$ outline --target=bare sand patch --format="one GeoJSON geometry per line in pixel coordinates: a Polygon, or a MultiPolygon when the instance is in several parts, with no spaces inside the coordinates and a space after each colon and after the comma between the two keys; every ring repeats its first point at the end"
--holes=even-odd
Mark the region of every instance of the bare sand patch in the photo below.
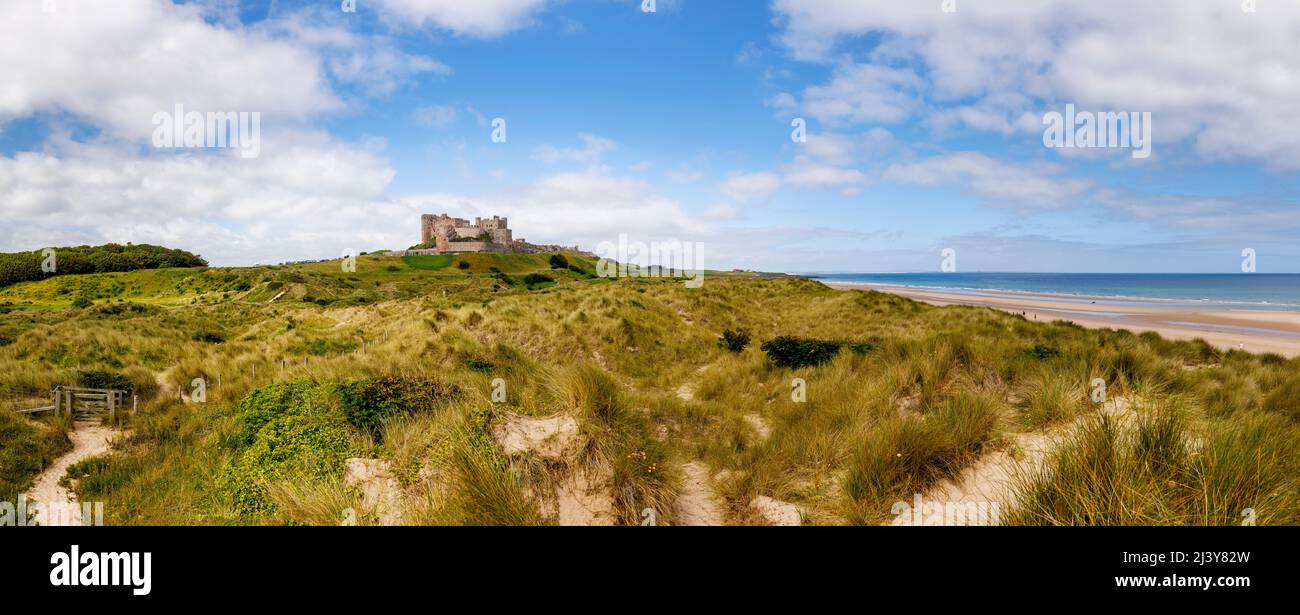
{"type": "Polygon", "coordinates": [[[354,487],[361,492],[363,506],[368,510],[373,511],[380,525],[388,526],[401,525],[403,492],[398,482],[391,472],[390,463],[386,460],[366,458],[350,458],[345,460],[344,483],[350,487],[354,487]]]}
{"type": "Polygon", "coordinates": [[[577,420],[570,415],[561,415],[539,418],[507,413],[504,417],[493,429],[493,435],[506,454],[511,455],[523,452],[532,452],[543,458],[554,460],[561,459],[579,443],[580,435],[577,420]]]}
{"type": "MultiPolygon", "coordinates": [[[[71,511],[70,505],[78,501],[73,493],[59,484],[70,466],[81,461],[110,453],[113,438],[124,433],[98,422],[77,422],[69,436],[73,444],[73,449],[57,459],[37,477],[33,487],[27,494],[28,500],[71,511]]],[[[70,516],[57,515],[49,517],[47,525],[81,525],[80,509],[70,516]]]]}
{"type": "MultiPolygon", "coordinates": [[[[1051,452],[1069,437],[1100,413],[1117,420],[1122,425],[1130,424],[1134,417],[1132,406],[1126,398],[1115,398],[1103,404],[1101,408],[1060,426],[1042,431],[1014,434],[1010,446],[984,455],[954,478],[944,481],[921,496],[926,501],[947,504],[996,504],[1004,512],[1017,504],[1015,487],[1022,480],[1043,468],[1051,452]]],[[[891,520],[891,525],[910,525],[908,518],[901,516],[891,520]]]]}
{"type": "Polygon", "coordinates": [[[676,502],[677,524],[683,526],[719,526],[724,525],[722,510],[713,492],[707,466],[701,461],[692,461],[682,467],[684,478],[682,489],[676,502]]]}
{"type": "Polygon", "coordinates": [[[750,502],[750,506],[767,525],[776,526],[800,526],[802,522],[802,511],[797,505],[761,495],[756,497],[750,502]]]}

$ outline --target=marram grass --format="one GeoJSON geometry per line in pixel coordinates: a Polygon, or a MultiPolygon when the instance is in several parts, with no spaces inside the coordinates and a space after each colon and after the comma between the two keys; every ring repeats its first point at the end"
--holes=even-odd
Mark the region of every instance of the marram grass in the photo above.
{"type": "Polygon", "coordinates": [[[984,308],[938,308],[876,292],[842,292],[800,279],[715,275],[697,290],[671,280],[590,278],[594,263],[570,253],[579,270],[552,269],[544,255],[473,255],[468,265],[362,256],[355,272],[342,272],[338,262],[276,267],[159,270],[66,276],[0,288],[0,455],[8,497],[22,490],[66,445],[66,425],[37,423],[8,412],[45,403],[50,389],[91,370],[122,374],[140,396],[140,413],[122,421],[132,434],[107,457],[79,466],[78,495],[104,502],[108,524],[326,524],[357,504],[358,493],[341,482],[338,461],[349,454],[387,460],[405,496],[401,522],[416,524],[556,524],[545,495],[574,468],[601,468],[617,523],[638,524],[650,508],[661,523],[673,523],[685,462],[703,463],[727,523],[756,522],[748,503],[761,495],[799,505],[807,523],[874,524],[888,521],[891,504],[932,488],[1028,432],[1063,429],[1069,436],[1022,485],[1003,522],[1034,524],[1232,524],[1294,524],[1300,521],[1300,432],[1293,392],[1300,389],[1300,362],[1143,335],[1034,321],[984,308]],[[310,434],[296,458],[268,475],[252,465],[240,407],[277,385],[321,391],[298,410],[311,420],[288,419],[289,405],[269,407],[281,427],[266,438],[310,434]],[[362,429],[335,413],[340,387],[391,378],[447,383],[463,393],[436,405],[408,404],[417,410],[369,418],[362,429]],[[581,446],[563,461],[503,453],[491,432],[507,413],[538,417],[567,413],[580,421],[581,446]],[[782,336],[844,344],[827,361],[789,368],[775,366],[761,344],[782,336]],[[1094,379],[1136,407],[1127,418],[1098,419],[1089,396],[1094,379]],[[752,342],[728,348],[721,337],[726,330],[747,332],[752,342]],[[522,281],[530,273],[546,274],[555,284],[529,289],[522,281]],[[206,402],[194,401],[195,378],[206,383],[206,402]],[[96,297],[90,307],[72,307],[73,297],[96,297]]]}

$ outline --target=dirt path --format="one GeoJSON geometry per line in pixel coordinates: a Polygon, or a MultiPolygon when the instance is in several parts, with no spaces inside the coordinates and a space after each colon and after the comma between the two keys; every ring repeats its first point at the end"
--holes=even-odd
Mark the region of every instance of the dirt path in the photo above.
{"type": "Polygon", "coordinates": [[[721,510],[712,491],[708,468],[703,462],[693,461],[682,466],[684,478],[683,487],[677,499],[677,526],[720,526],[724,524],[721,510]]]}
{"type": "Polygon", "coordinates": [[[53,514],[43,515],[42,525],[80,525],[82,520],[79,507],[72,506],[76,501],[75,496],[59,484],[69,467],[76,463],[86,459],[106,454],[110,451],[111,440],[122,432],[96,422],[78,422],[69,434],[73,444],[73,450],[57,459],[38,476],[32,490],[26,495],[29,501],[39,502],[53,514]],[[59,514],[62,510],[69,514],[59,514]]]}
{"type": "MultiPolygon", "coordinates": [[[[968,467],[956,478],[942,482],[921,497],[924,502],[945,504],[965,504],[996,503],[1002,513],[1017,505],[1016,483],[1022,478],[1041,470],[1052,452],[1067,438],[1094,417],[1096,413],[1089,413],[1064,425],[1043,431],[1015,434],[1011,446],[985,455],[968,467]]],[[[1122,421],[1131,416],[1132,407],[1128,399],[1116,398],[1105,403],[1100,412],[1122,421]]],[[[894,525],[910,525],[908,517],[901,516],[893,520],[894,525]]]]}

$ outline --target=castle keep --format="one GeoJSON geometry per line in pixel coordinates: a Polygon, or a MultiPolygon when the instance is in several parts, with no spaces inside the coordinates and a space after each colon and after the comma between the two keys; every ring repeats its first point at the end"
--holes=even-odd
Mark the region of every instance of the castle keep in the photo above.
{"type": "Polygon", "coordinates": [[[507,218],[495,216],[489,219],[477,217],[472,224],[467,220],[443,214],[436,215],[424,214],[421,218],[421,245],[427,248],[432,246],[438,253],[457,252],[508,252],[514,249],[516,243],[508,226],[507,218]]]}
{"type": "Polygon", "coordinates": [[[515,238],[506,218],[493,215],[491,219],[476,217],[472,224],[467,220],[444,214],[425,214],[421,216],[421,243],[406,250],[387,252],[388,256],[401,256],[475,252],[510,253],[540,253],[570,251],[594,257],[590,254],[579,250],[578,246],[540,245],[531,244],[522,238],[515,238]]]}

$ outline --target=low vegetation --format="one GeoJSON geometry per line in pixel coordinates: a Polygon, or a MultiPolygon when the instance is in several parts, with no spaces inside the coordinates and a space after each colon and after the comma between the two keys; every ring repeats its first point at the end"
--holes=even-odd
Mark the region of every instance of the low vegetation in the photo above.
{"type": "Polygon", "coordinates": [[[759,523],[750,504],[758,495],[797,505],[808,524],[887,523],[892,505],[933,488],[998,450],[1015,454],[1020,435],[1048,431],[1068,436],[1018,488],[1018,503],[1001,520],[1019,524],[1240,524],[1247,509],[1258,524],[1295,523],[1300,517],[1300,427],[1296,403],[1300,360],[1215,349],[1207,344],[1041,321],[975,307],[938,308],[875,292],[841,292],[801,279],[713,275],[697,290],[673,280],[594,278],[595,262],[570,252],[562,263],[545,255],[503,254],[358,258],[356,271],[342,271],[337,262],[235,269],[166,269],[68,276],[14,284],[1,290],[0,365],[0,497],[12,497],[68,446],[65,424],[21,417],[9,410],[43,405],[54,386],[90,382],[130,388],[142,403],[113,453],[77,464],[70,475],[80,498],[105,501],[108,524],[323,524],[343,522],[350,509],[364,525],[381,519],[346,476],[348,458],[381,461],[400,491],[400,522],[416,524],[554,524],[561,519],[556,503],[578,481],[602,497],[601,514],[613,523],[640,524],[648,508],[662,525],[676,522],[686,463],[704,466],[723,521],[759,523]],[[574,423],[563,454],[534,450],[506,452],[498,431],[521,418],[574,423]],[[1109,397],[1133,402],[1129,416],[1105,416],[1090,396],[1098,379],[1109,397]],[[204,403],[191,396],[197,377],[208,384],[204,403]],[[73,308],[72,299],[93,296],[90,308],[73,308]]]}

